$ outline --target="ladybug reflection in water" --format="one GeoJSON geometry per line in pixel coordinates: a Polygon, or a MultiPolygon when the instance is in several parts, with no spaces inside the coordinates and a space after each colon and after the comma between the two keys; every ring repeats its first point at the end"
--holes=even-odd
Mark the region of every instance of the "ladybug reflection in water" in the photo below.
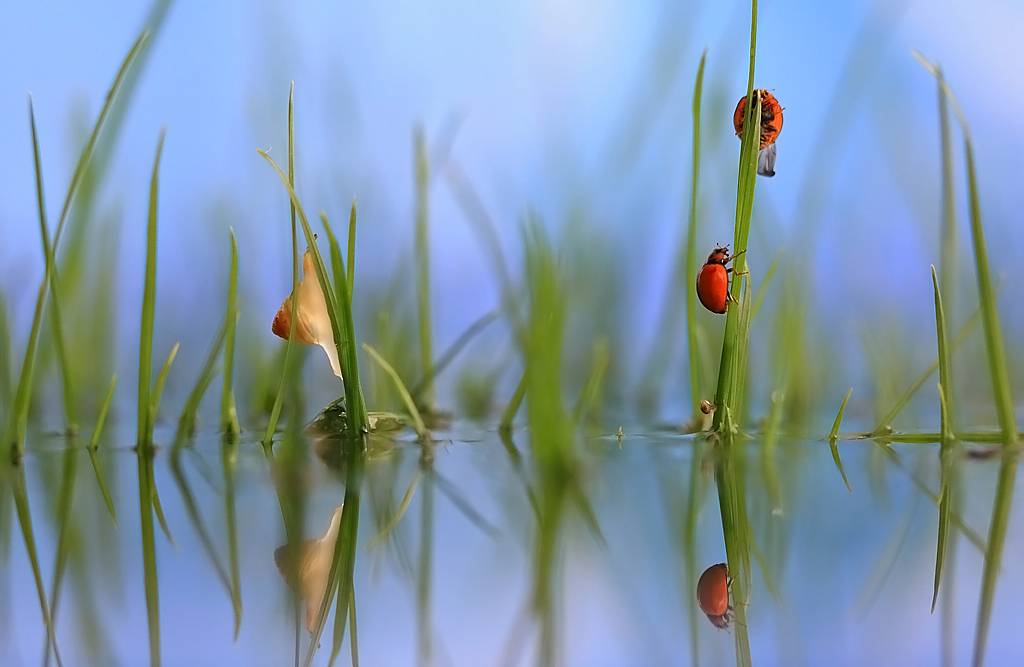
{"type": "MultiPolygon", "coordinates": [[[[761,89],[755,89],[754,94],[759,96],[761,101],[760,137],[757,173],[771,178],[775,174],[774,167],[776,156],[776,149],[775,142],[782,129],[783,121],[782,107],[769,91],[761,89]]],[[[737,136],[742,136],[747,99],[745,96],[739,100],[734,113],[734,125],[737,136]]]]}
{"type": "MultiPolygon", "coordinates": [[[[706,262],[697,275],[696,286],[697,295],[702,305],[712,312],[719,314],[725,313],[728,301],[735,301],[729,291],[729,283],[728,274],[734,270],[724,266],[745,251],[742,251],[734,256],[729,256],[728,246],[718,246],[709,256],[706,262]]],[[[741,272],[736,275],[742,275],[746,272],[741,272]]]]}
{"type": "Polygon", "coordinates": [[[719,629],[727,629],[730,621],[729,610],[729,584],[728,569],[726,563],[718,563],[705,570],[698,580],[696,592],[697,600],[702,612],[706,614],[710,622],[719,629]]]}

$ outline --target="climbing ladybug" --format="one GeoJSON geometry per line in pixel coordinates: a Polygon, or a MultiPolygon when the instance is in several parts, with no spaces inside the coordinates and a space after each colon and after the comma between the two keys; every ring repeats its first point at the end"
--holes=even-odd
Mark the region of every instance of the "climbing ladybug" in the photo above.
{"type": "Polygon", "coordinates": [[[722,314],[726,312],[727,302],[734,299],[729,292],[729,283],[728,274],[734,270],[724,266],[736,256],[729,256],[728,246],[721,246],[715,248],[697,275],[696,290],[700,302],[711,312],[722,314]]]}
{"type": "Polygon", "coordinates": [[[706,614],[710,622],[719,629],[724,629],[728,627],[730,621],[729,612],[729,583],[728,568],[725,563],[720,563],[711,566],[703,572],[698,581],[696,593],[698,603],[702,612],[706,614]]]}
{"type": "MultiPolygon", "coordinates": [[[[769,91],[761,89],[755,89],[754,94],[760,96],[761,104],[760,136],[758,163],[758,174],[770,177],[775,175],[774,166],[776,155],[775,142],[782,129],[783,121],[782,107],[769,91]]],[[[742,136],[747,99],[745,95],[739,100],[734,113],[734,125],[737,136],[742,136]]]]}

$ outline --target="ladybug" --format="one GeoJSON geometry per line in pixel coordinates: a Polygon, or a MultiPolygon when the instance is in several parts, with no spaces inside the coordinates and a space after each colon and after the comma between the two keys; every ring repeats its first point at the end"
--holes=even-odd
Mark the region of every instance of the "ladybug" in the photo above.
{"type": "Polygon", "coordinates": [[[734,299],[729,292],[728,274],[734,270],[724,266],[736,256],[729,256],[728,246],[718,246],[709,256],[706,262],[697,275],[696,290],[700,302],[711,312],[722,314],[726,312],[727,302],[734,299]]]}
{"type": "Polygon", "coordinates": [[[697,600],[701,611],[706,614],[710,622],[719,629],[724,629],[728,627],[730,620],[729,609],[729,583],[728,568],[725,563],[720,563],[711,566],[704,571],[698,580],[696,592],[697,600]]]}
{"type": "MultiPolygon", "coordinates": [[[[755,89],[754,93],[760,97],[761,103],[760,136],[758,163],[758,174],[770,177],[775,175],[774,166],[776,155],[775,142],[782,129],[783,121],[782,107],[769,91],[762,89],[755,89]]],[[[745,95],[739,100],[734,113],[734,125],[737,136],[742,136],[747,99],[745,95]]]]}

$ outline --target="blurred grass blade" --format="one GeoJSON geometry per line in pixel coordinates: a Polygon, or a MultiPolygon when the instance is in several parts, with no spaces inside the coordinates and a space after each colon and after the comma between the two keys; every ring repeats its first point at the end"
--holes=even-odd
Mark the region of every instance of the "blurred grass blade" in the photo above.
{"type": "Polygon", "coordinates": [[[785,253],[785,248],[780,248],[773,259],[758,289],[750,310],[750,317],[751,322],[755,319],[762,305],[767,293],[768,288],[776,272],[780,262],[785,253]]]}
{"type": "Polygon", "coordinates": [[[49,280],[50,298],[50,315],[51,333],[60,371],[67,433],[76,433],[78,426],[78,421],[72,375],[65,344],[63,324],[59,299],[60,291],[56,265],[53,249],[49,239],[49,233],[45,210],[45,201],[39,145],[31,95],[29,101],[29,110],[40,226],[43,239],[44,260],[46,267],[44,281],[49,280]]]}
{"type": "Polygon", "coordinates": [[[409,393],[397,372],[377,351],[365,342],[362,347],[381,367],[391,379],[399,396],[406,408],[413,422],[413,426],[417,434],[421,439],[429,435],[423,420],[413,398],[409,393]]]}
{"type": "Polygon", "coordinates": [[[36,587],[45,630],[54,654],[58,666],[63,666],[57,644],[53,624],[48,605],[37,554],[24,475],[24,468],[19,466],[16,471],[16,477],[13,481],[13,492],[17,514],[36,587]]]}
{"type": "Polygon", "coordinates": [[[974,248],[977,278],[993,393],[1000,426],[1005,439],[1004,444],[1009,447],[1017,442],[1018,435],[1008,374],[1009,365],[1005,352],[998,314],[995,291],[992,282],[984,236],[971,136],[965,116],[955,96],[936,66],[928,61],[921,54],[914,52],[915,57],[935,76],[951,105],[960,123],[964,139],[964,147],[970,208],[971,235],[974,248]]]}
{"type": "Polygon", "coordinates": [[[527,371],[525,368],[523,374],[508,404],[503,412],[502,418],[499,425],[499,431],[505,433],[511,432],[515,416],[519,409],[525,397],[527,386],[527,371]]]}
{"type": "Polygon", "coordinates": [[[571,415],[572,422],[577,426],[600,404],[600,396],[610,358],[609,344],[607,338],[603,337],[594,342],[591,368],[571,415]]]}
{"type": "Polygon", "coordinates": [[[116,373],[112,379],[106,398],[101,406],[89,445],[87,449],[99,487],[107,507],[116,525],[117,525],[117,517],[109,490],[104,478],[97,454],[97,450],[100,437],[113,396],[117,378],[116,373]]]}
{"type": "Polygon", "coordinates": [[[833,459],[849,491],[853,492],[846,475],[841,461],[838,449],[838,433],[848,400],[852,394],[853,389],[851,388],[844,399],[832,427],[829,437],[829,442],[833,459]]]}
{"type": "MultiPolygon", "coordinates": [[[[1019,439],[1008,373],[1009,366],[1005,352],[994,290],[991,278],[983,227],[970,131],[964,114],[955,96],[935,66],[915,52],[919,61],[935,76],[951,105],[960,123],[963,135],[970,210],[971,233],[974,248],[976,271],[993,395],[1004,444],[1007,449],[1015,447],[1019,439]]],[[[1012,499],[1017,463],[1004,458],[1000,471],[990,526],[982,583],[972,663],[976,667],[980,667],[984,661],[992,610],[1012,499]]]]}
{"type": "Polygon", "coordinates": [[[700,359],[696,334],[696,313],[693,289],[697,272],[696,255],[697,206],[699,192],[700,114],[703,79],[707,52],[705,48],[698,66],[692,101],[693,124],[692,165],[689,204],[689,215],[685,234],[677,250],[673,271],[655,330],[655,339],[641,371],[641,386],[638,392],[639,410],[643,419],[651,417],[660,404],[665,379],[671,366],[668,362],[672,355],[673,345],[678,333],[678,304],[684,303],[688,345],[691,404],[692,415],[698,415],[701,396],[700,359]]]}
{"type": "Polygon", "coordinates": [[[233,366],[235,342],[235,334],[238,315],[236,302],[238,263],[238,253],[234,229],[229,227],[231,244],[231,248],[227,310],[225,317],[226,334],[222,397],[221,404],[221,431],[227,434],[237,436],[240,431],[233,391],[233,366]]]}
{"type": "MultiPolygon", "coordinates": [[[[422,126],[417,126],[414,131],[414,167],[416,206],[415,221],[415,249],[417,316],[422,372],[422,377],[427,378],[433,377],[431,366],[433,360],[430,291],[429,203],[430,169],[424,133],[422,126]]],[[[434,395],[432,382],[428,380],[419,397],[421,402],[431,412],[434,408],[434,395]]]]}
{"type": "MultiPolygon", "coordinates": [[[[939,367],[940,361],[938,357],[897,402],[887,415],[881,419],[875,428],[869,435],[873,437],[884,435],[891,430],[891,423],[929,378],[939,367]]],[[[972,315],[954,339],[949,347],[950,355],[954,352],[981,320],[981,311],[979,307],[972,315]]]]}
{"type": "Polygon", "coordinates": [[[235,473],[237,461],[238,444],[236,439],[226,438],[222,445],[222,462],[224,477],[224,491],[225,513],[227,530],[228,554],[231,581],[230,592],[234,616],[234,632],[233,638],[236,643],[241,625],[243,609],[241,598],[241,584],[239,562],[239,552],[237,522],[235,503],[235,473]]]}
{"type": "Polygon", "coordinates": [[[418,466],[413,474],[406,492],[401,501],[393,516],[379,531],[375,537],[371,539],[366,548],[373,548],[383,543],[400,520],[406,511],[416,489],[420,474],[418,466]]]}
{"type": "Polygon", "coordinates": [[[696,417],[699,413],[702,394],[700,371],[701,366],[697,338],[697,329],[695,291],[690,287],[696,284],[697,265],[696,241],[698,220],[697,215],[697,207],[699,191],[700,141],[700,119],[703,78],[707,52],[706,47],[700,61],[694,88],[692,105],[693,123],[693,159],[691,193],[686,248],[686,268],[685,285],[687,297],[686,308],[690,385],[692,415],[696,417]]]}
{"type": "Polygon", "coordinates": [[[500,313],[496,310],[482,316],[472,323],[430,367],[431,376],[420,378],[409,392],[413,399],[417,399],[429,382],[447,368],[456,357],[468,344],[471,340],[492,322],[497,319],[500,313]]]}
{"type": "Polygon", "coordinates": [[[180,456],[172,456],[170,460],[171,470],[183,502],[189,520],[218,578],[228,595],[232,597],[233,591],[227,569],[222,563],[218,555],[212,539],[203,519],[183,469],[180,456]]]}
{"type": "Polygon", "coordinates": [[[157,225],[159,179],[159,168],[166,131],[160,133],[151,179],[147,231],[147,246],[144,291],[140,332],[139,390],[137,416],[138,422],[137,445],[146,450],[151,449],[153,427],[150,397],[150,386],[155,308],[157,225]]]}
{"type": "Polygon", "coordinates": [[[941,462],[937,547],[931,612],[934,613],[939,591],[941,576],[948,540],[952,490],[951,486],[953,449],[953,424],[948,389],[953,386],[952,367],[946,337],[946,316],[940,287],[934,265],[931,272],[933,282],[940,381],[938,386],[940,401],[941,435],[940,464],[941,462]]]}
{"type": "Polygon", "coordinates": [[[172,450],[172,457],[177,454],[192,434],[195,428],[196,418],[199,406],[216,373],[216,361],[221,347],[224,342],[229,324],[229,320],[225,319],[220,326],[208,351],[199,375],[178,419],[178,425],[172,450]]]}
{"type": "MultiPolygon", "coordinates": [[[[282,407],[286,383],[291,375],[292,353],[295,346],[294,339],[297,327],[290,327],[289,335],[285,347],[281,378],[262,443],[265,448],[270,448],[282,407]]],[[[294,147],[294,82],[290,85],[288,104],[288,181],[293,190],[295,186],[294,147]]],[[[299,260],[295,201],[289,200],[291,227],[292,255],[292,289],[290,294],[294,295],[298,293],[298,266],[299,260]]],[[[296,322],[298,299],[292,297],[289,322],[296,322]]]]}
{"type": "Polygon", "coordinates": [[[155,424],[164,385],[171,366],[180,347],[180,343],[176,343],[173,347],[168,356],[157,377],[151,396],[151,404],[150,408],[151,420],[150,424],[155,424]]]}

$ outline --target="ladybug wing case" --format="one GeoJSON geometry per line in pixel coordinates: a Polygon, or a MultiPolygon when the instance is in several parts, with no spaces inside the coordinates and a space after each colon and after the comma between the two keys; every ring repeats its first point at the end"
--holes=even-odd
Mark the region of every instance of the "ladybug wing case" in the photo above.
{"type": "Polygon", "coordinates": [[[773,142],[759,152],[758,159],[757,173],[767,177],[771,177],[775,175],[774,166],[776,159],[776,144],[773,142]]]}

